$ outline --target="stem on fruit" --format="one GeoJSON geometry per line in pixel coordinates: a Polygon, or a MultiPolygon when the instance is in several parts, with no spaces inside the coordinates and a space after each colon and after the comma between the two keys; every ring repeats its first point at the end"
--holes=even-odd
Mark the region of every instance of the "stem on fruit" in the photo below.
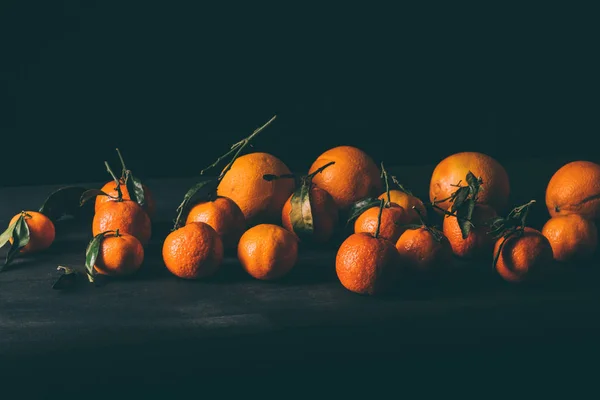
{"type": "Polygon", "coordinates": [[[390,176],[390,177],[392,181],[400,190],[401,191],[409,195],[410,195],[414,194],[409,190],[404,187],[398,180],[394,175],[390,176]]]}
{"type": "Polygon", "coordinates": [[[387,171],[385,169],[384,164],[385,163],[381,162],[381,176],[384,180],[385,184],[387,197],[387,201],[386,206],[389,207],[391,202],[391,200],[389,184],[387,171]]]}
{"type": "Polygon", "coordinates": [[[427,226],[427,225],[424,220],[422,214],[417,207],[413,205],[411,208],[416,212],[419,218],[421,224],[425,227],[427,226]]]}
{"type": "Polygon", "coordinates": [[[121,190],[120,183],[118,179],[110,167],[107,161],[104,162],[108,172],[113,178],[116,184],[115,190],[116,190],[118,195],[117,199],[118,201],[122,201],[123,199],[122,191],[121,190]]]}
{"type": "Polygon", "coordinates": [[[319,168],[312,173],[306,176],[307,177],[305,178],[310,180],[319,173],[321,173],[323,170],[332,165],[335,164],[335,161],[332,161],[328,163],[319,168]]]}
{"type": "Polygon", "coordinates": [[[117,147],[116,150],[122,166],[122,175],[121,179],[124,181],[125,180],[127,168],[125,164],[124,159],[119,149],[117,147]]]}
{"type": "Polygon", "coordinates": [[[380,205],[378,216],[378,220],[376,230],[374,237],[377,238],[379,237],[381,224],[381,219],[385,201],[382,199],[381,198],[380,205]]]}
{"type": "Polygon", "coordinates": [[[268,126],[276,119],[276,114],[268,121],[263,125],[255,130],[251,135],[244,139],[232,145],[231,149],[223,155],[218,158],[214,163],[203,169],[200,173],[201,176],[207,171],[215,167],[224,159],[230,155],[235,152],[235,153],[232,159],[226,166],[219,176],[217,181],[220,181],[229,170],[242,151],[249,143],[254,137],[268,126]]]}

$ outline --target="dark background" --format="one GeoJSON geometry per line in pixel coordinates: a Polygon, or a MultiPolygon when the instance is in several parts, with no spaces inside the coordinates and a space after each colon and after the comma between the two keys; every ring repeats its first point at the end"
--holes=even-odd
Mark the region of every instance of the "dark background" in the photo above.
{"type": "Polygon", "coordinates": [[[193,176],[231,145],[276,114],[279,120],[255,141],[255,149],[274,153],[295,170],[306,170],[315,157],[328,148],[345,143],[357,146],[390,165],[433,164],[452,152],[467,150],[483,151],[499,159],[539,157],[594,158],[598,148],[588,140],[599,133],[599,97],[596,88],[597,29],[590,10],[550,8],[466,7],[415,9],[404,6],[312,6],[300,3],[271,7],[221,3],[220,10],[198,2],[121,1],[3,1],[0,9],[0,121],[2,186],[44,183],[66,183],[107,179],[102,162],[105,158],[116,164],[115,146],[121,147],[131,168],[143,177],[193,176]]]}

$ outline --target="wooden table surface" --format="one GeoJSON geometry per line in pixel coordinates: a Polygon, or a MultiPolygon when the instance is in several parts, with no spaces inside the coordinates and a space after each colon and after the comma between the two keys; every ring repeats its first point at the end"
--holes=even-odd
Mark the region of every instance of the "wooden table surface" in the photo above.
{"type": "MultiPolygon", "coordinates": [[[[0,376],[7,382],[16,382],[35,374],[39,386],[55,382],[67,371],[76,382],[91,383],[110,380],[152,383],[221,375],[222,371],[242,369],[244,376],[263,376],[265,369],[273,373],[298,369],[305,372],[351,369],[367,366],[372,371],[389,363],[397,368],[457,370],[463,367],[478,369],[475,365],[521,367],[525,365],[550,366],[561,360],[587,359],[598,353],[599,318],[598,261],[575,267],[572,273],[549,285],[525,287],[506,284],[495,276],[489,263],[469,264],[456,260],[441,277],[433,282],[408,282],[395,294],[379,298],[361,296],[348,292],[338,283],[334,269],[335,248],[303,251],[291,275],[278,282],[255,281],[242,271],[234,256],[228,255],[218,276],[204,281],[185,281],[168,274],[161,261],[161,246],[179,200],[195,179],[147,181],[157,198],[158,212],[143,268],[133,278],[109,281],[101,287],[83,285],[74,292],[61,292],[51,289],[57,266],[83,265],[86,245],[91,236],[91,220],[59,226],[55,245],[43,254],[21,258],[10,268],[0,274],[0,376]]],[[[531,224],[539,226],[547,217],[542,197],[548,178],[564,161],[534,161],[507,164],[516,204],[535,198],[539,201],[531,224]]],[[[49,192],[61,185],[0,189],[0,225],[4,227],[10,218],[22,209],[37,209],[49,192]]],[[[397,168],[395,173],[419,194],[425,194],[432,166],[397,168]]]]}

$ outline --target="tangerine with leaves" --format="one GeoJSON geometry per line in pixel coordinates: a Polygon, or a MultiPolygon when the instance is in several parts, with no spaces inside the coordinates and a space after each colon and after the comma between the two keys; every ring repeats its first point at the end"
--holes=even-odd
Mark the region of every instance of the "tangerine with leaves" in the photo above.
{"type": "Polygon", "coordinates": [[[542,233],[535,229],[526,226],[526,220],[530,206],[536,202],[532,200],[524,205],[514,208],[505,218],[499,217],[494,219],[491,225],[490,235],[495,239],[493,265],[500,276],[506,281],[516,283],[526,281],[537,280],[550,270],[553,260],[553,251],[549,241],[542,233]]]}
{"type": "MultiPolygon", "coordinates": [[[[357,294],[370,295],[384,294],[392,289],[399,278],[401,271],[399,255],[394,243],[380,236],[379,227],[374,234],[363,232],[351,234],[341,245],[336,253],[336,274],[341,284],[347,289],[357,294]]],[[[379,216],[381,222],[381,215],[384,209],[385,201],[380,199],[379,216]]]]}
{"type": "Polygon", "coordinates": [[[290,197],[286,202],[282,211],[282,223],[283,227],[297,235],[301,240],[306,239],[315,243],[325,243],[331,238],[339,221],[339,213],[335,202],[330,194],[312,183],[314,176],[335,163],[331,162],[318,169],[314,172],[301,179],[301,183],[299,187],[290,197]]]}
{"type": "Polygon", "coordinates": [[[0,271],[7,267],[18,254],[27,253],[33,253],[45,250],[51,246],[55,239],[56,233],[54,223],[65,217],[79,217],[81,210],[77,201],[85,189],[74,186],[66,186],[53,191],[46,199],[38,211],[22,211],[11,219],[6,230],[0,234],[0,249],[7,243],[11,244],[4,263],[0,267],[0,271]]]}
{"type": "Polygon", "coordinates": [[[211,226],[218,233],[222,240],[225,249],[235,249],[241,236],[244,232],[246,228],[246,222],[243,213],[237,204],[232,200],[226,197],[217,197],[217,199],[201,202],[193,206],[189,212],[186,220],[186,224],[197,222],[204,222],[211,226]]]}
{"type": "Polygon", "coordinates": [[[315,160],[309,170],[309,175],[328,163],[336,163],[314,177],[314,183],[332,196],[340,210],[346,210],[354,203],[364,198],[377,195],[382,189],[382,183],[379,169],[370,156],[358,148],[350,146],[339,146],[326,151],[315,160]]]}
{"type": "Polygon", "coordinates": [[[550,242],[555,260],[562,262],[579,261],[589,260],[594,254],[598,245],[598,236],[596,224],[591,220],[586,219],[578,214],[568,214],[566,215],[558,215],[548,220],[542,228],[542,233],[550,242]]]}
{"type": "Polygon", "coordinates": [[[295,184],[293,179],[278,179],[271,181],[263,180],[264,175],[274,174],[280,176],[288,176],[292,174],[287,166],[278,158],[268,153],[257,152],[244,155],[236,159],[220,181],[217,190],[218,195],[230,198],[237,203],[243,213],[249,225],[267,222],[281,223],[281,213],[285,203],[294,190],[295,184]]]}
{"type": "Polygon", "coordinates": [[[431,176],[429,197],[432,203],[436,203],[439,207],[438,212],[442,212],[451,207],[450,196],[456,189],[456,185],[462,180],[469,171],[482,180],[485,189],[480,194],[478,202],[490,206],[497,212],[502,212],[508,203],[510,188],[508,174],[502,165],[496,160],[488,155],[476,152],[462,152],[448,156],[437,164],[431,176]]]}
{"type": "Polygon", "coordinates": [[[298,254],[298,239],[293,233],[279,226],[271,224],[259,224],[247,230],[240,239],[238,246],[238,258],[242,266],[247,273],[256,279],[263,280],[274,280],[279,279],[288,274],[297,262],[298,254]]]}
{"type": "Polygon", "coordinates": [[[496,211],[489,205],[479,203],[479,198],[482,182],[481,178],[478,178],[469,170],[466,176],[467,186],[461,186],[455,183],[455,190],[449,197],[450,207],[444,211],[436,202],[432,203],[435,209],[442,210],[445,214],[442,227],[442,231],[449,241],[453,252],[456,256],[464,258],[477,258],[489,254],[492,250],[494,242],[487,232],[487,226],[497,215],[496,211]]]}
{"type": "Polygon", "coordinates": [[[125,200],[132,200],[138,202],[149,215],[151,218],[155,213],[155,204],[154,197],[150,190],[137,178],[133,174],[126,166],[120,150],[116,148],[122,167],[122,173],[120,178],[117,178],[106,162],[107,169],[114,180],[106,183],[100,190],[109,196],[96,196],[95,208],[96,212],[105,202],[113,201],[120,197],[125,200]]]}
{"type": "Polygon", "coordinates": [[[90,275],[97,274],[111,276],[125,276],[130,275],[138,271],[144,260],[144,250],[142,245],[139,240],[135,237],[126,233],[122,233],[118,230],[103,232],[95,236],[90,243],[86,251],[86,266],[90,275]]]}
{"type": "Polygon", "coordinates": [[[547,186],[545,198],[546,204],[549,214],[553,217],[561,215],[579,214],[588,219],[596,220],[600,219],[600,165],[587,161],[575,161],[567,164],[558,169],[551,178],[547,186]]]}
{"type": "MultiPolygon", "coordinates": [[[[201,176],[207,171],[218,166],[221,162],[231,156],[231,158],[218,177],[214,178],[203,179],[192,186],[186,193],[178,208],[173,230],[179,229],[186,213],[187,213],[186,224],[197,222],[208,223],[220,236],[225,249],[235,249],[241,236],[246,228],[247,223],[246,216],[236,201],[228,197],[217,195],[220,184],[237,162],[241,153],[254,137],[272,123],[276,119],[275,115],[266,123],[257,129],[250,135],[244,139],[232,145],[229,151],[217,158],[217,160],[200,172],[201,176]]],[[[241,169],[236,169],[229,177],[236,176],[241,179],[241,169]]],[[[242,187],[235,186],[228,186],[232,190],[247,190],[242,187]]],[[[236,185],[244,185],[251,184],[251,182],[237,182],[236,185]]],[[[265,200],[266,205],[270,200],[265,200]]],[[[254,159],[251,157],[244,160],[254,159]]],[[[233,184],[229,181],[229,185],[233,184]]]]}
{"type": "MultiPolygon", "coordinates": [[[[52,221],[45,215],[39,212],[33,211],[25,211],[16,215],[10,220],[9,225],[10,226],[17,223],[20,219],[26,224],[29,232],[29,238],[27,244],[19,250],[22,253],[33,253],[45,250],[49,248],[55,239],[55,227],[52,221]]],[[[8,240],[12,245],[14,241],[14,237],[12,235],[8,240]]]]}
{"type": "Polygon", "coordinates": [[[400,237],[396,243],[396,248],[399,252],[401,263],[411,270],[418,273],[428,273],[436,270],[446,263],[450,262],[452,257],[452,248],[449,241],[442,232],[431,226],[429,226],[421,219],[421,226],[419,226],[407,229],[400,237]]]}
{"type": "Polygon", "coordinates": [[[392,241],[394,244],[398,240],[401,234],[405,231],[406,227],[410,222],[411,216],[406,209],[390,201],[391,197],[387,173],[382,162],[381,169],[386,188],[386,200],[375,200],[376,202],[381,201],[385,202],[384,207],[380,214],[379,207],[372,207],[365,210],[356,220],[354,226],[354,233],[364,232],[373,234],[379,229],[379,237],[392,241]]]}
{"type": "Polygon", "coordinates": [[[177,277],[191,280],[205,278],[214,275],[218,270],[222,262],[224,253],[223,243],[220,237],[214,229],[208,224],[201,222],[192,222],[171,232],[164,241],[162,251],[163,260],[168,270],[177,277]]]}

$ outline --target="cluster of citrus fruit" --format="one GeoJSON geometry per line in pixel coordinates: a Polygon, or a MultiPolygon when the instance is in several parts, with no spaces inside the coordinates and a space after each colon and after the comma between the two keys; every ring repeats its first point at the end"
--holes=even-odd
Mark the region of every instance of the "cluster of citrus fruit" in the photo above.
{"type": "MultiPolygon", "coordinates": [[[[393,289],[400,279],[417,275],[432,275],[449,265],[452,257],[490,260],[499,275],[507,281],[518,282],[541,278],[553,271],[556,263],[580,260],[591,257],[597,246],[596,219],[600,218],[600,166],[590,162],[572,162],[559,169],[548,183],[545,200],[551,217],[540,232],[526,225],[526,218],[533,201],[515,208],[507,214],[510,190],[508,174],[496,160],[482,153],[466,152],[450,155],[436,166],[430,180],[429,202],[422,202],[361,149],[349,146],[336,147],[321,154],[312,164],[306,176],[295,176],[281,160],[270,154],[258,152],[241,154],[254,137],[272,122],[274,118],[235,145],[200,174],[228,160],[217,177],[202,179],[186,193],[177,211],[174,227],[163,242],[162,255],[166,269],[182,279],[197,279],[212,276],[219,270],[226,252],[234,252],[244,270],[254,278],[264,280],[278,279],[289,273],[297,262],[299,249],[339,240],[335,264],[337,276],[345,289],[362,294],[377,294],[393,289]]],[[[88,190],[81,195],[81,204],[95,197],[95,213],[92,225],[93,238],[86,251],[86,270],[91,281],[98,274],[117,276],[131,274],[139,269],[144,259],[144,248],[150,239],[155,208],[152,192],[127,169],[120,153],[122,172],[120,178],[105,164],[112,178],[101,190],[88,190]]],[[[15,216],[1,238],[0,245],[11,242],[10,258],[19,252],[39,251],[49,247],[54,239],[54,224],[43,213],[27,211],[15,216]]]]}

